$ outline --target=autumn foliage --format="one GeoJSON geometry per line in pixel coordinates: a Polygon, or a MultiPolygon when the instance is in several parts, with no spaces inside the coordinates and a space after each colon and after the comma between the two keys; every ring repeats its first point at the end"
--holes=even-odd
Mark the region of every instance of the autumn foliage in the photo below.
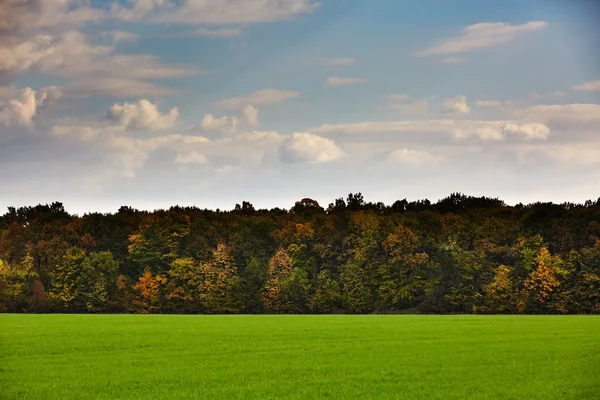
{"type": "Polygon", "coordinates": [[[325,209],[312,199],[301,199],[290,209],[256,210],[248,201],[229,212],[177,207],[149,212],[122,207],[114,214],[89,213],[82,216],[68,214],[60,203],[10,209],[0,217],[0,312],[57,312],[226,313],[600,313],[600,202],[580,204],[539,204],[508,206],[498,199],[454,194],[437,202],[400,200],[391,205],[365,202],[360,193],[336,200],[325,209]]]}

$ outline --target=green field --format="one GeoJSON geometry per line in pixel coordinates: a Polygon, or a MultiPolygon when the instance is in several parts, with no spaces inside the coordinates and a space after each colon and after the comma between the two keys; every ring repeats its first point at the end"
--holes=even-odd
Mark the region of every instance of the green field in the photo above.
{"type": "Polygon", "coordinates": [[[600,395],[600,318],[585,316],[205,316],[134,315],[0,315],[0,399],[47,399],[272,398],[309,399],[313,398],[494,399],[598,399],[600,395]]]}

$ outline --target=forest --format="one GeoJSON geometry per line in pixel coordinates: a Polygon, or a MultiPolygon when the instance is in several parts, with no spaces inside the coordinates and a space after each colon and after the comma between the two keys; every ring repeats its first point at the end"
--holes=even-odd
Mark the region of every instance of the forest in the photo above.
{"type": "Polygon", "coordinates": [[[186,314],[269,313],[362,314],[366,313],[589,314],[600,313],[600,199],[579,204],[539,203],[510,206],[498,198],[476,197],[455,193],[437,202],[399,200],[390,205],[366,202],[361,193],[351,194],[323,207],[309,197],[296,202],[290,209],[256,209],[246,200],[230,211],[174,206],[167,210],[143,211],[124,206],[115,213],[70,215],[61,202],[9,209],[0,219],[0,312],[21,313],[169,313],[186,314]]]}

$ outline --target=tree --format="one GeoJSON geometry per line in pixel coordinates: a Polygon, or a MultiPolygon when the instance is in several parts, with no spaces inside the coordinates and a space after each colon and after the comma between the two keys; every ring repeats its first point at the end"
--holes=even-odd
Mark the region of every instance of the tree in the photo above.
{"type": "Polygon", "coordinates": [[[524,286],[529,302],[528,310],[541,311],[549,309],[548,304],[553,296],[557,291],[560,285],[559,275],[562,273],[561,267],[562,261],[559,256],[552,256],[546,248],[542,246],[537,257],[537,268],[531,272],[524,282],[524,286]]]}
{"type": "Polygon", "coordinates": [[[387,257],[387,262],[382,263],[377,270],[378,278],[378,295],[386,308],[390,307],[395,310],[415,307],[422,301],[426,293],[432,289],[436,282],[434,264],[431,263],[427,254],[419,251],[419,240],[412,230],[403,226],[398,226],[394,231],[386,237],[382,244],[383,249],[387,257]]]}
{"type": "Polygon", "coordinates": [[[204,285],[204,274],[199,264],[192,258],[184,258],[180,259],[176,259],[171,263],[171,267],[168,273],[168,283],[166,289],[166,298],[170,311],[181,312],[190,312],[195,313],[202,312],[201,295],[204,285]]]}
{"type": "Polygon", "coordinates": [[[511,276],[511,269],[501,264],[494,272],[493,280],[488,284],[484,286],[485,298],[485,306],[480,308],[480,311],[496,313],[514,313],[517,309],[518,295],[516,292],[511,276]]]}
{"type": "Polygon", "coordinates": [[[167,278],[160,275],[154,275],[147,269],[140,277],[133,288],[137,293],[137,297],[134,301],[134,305],[137,307],[137,311],[141,313],[154,313],[160,311],[162,304],[161,288],[167,283],[167,278]]]}
{"type": "Polygon", "coordinates": [[[64,256],[53,277],[53,289],[50,296],[59,302],[62,308],[68,311],[83,311],[92,312],[105,311],[108,306],[109,295],[115,292],[118,267],[110,252],[91,253],[87,255],[82,249],[72,248],[64,256]]]}
{"type": "Polygon", "coordinates": [[[24,312],[28,310],[27,301],[30,286],[37,279],[37,275],[33,269],[32,257],[28,253],[22,261],[13,265],[7,263],[0,259],[0,312],[24,312]]]}
{"type": "Polygon", "coordinates": [[[350,262],[341,268],[340,279],[342,296],[341,297],[343,306],[345,310],[351,313],[368,313],[373,311],[373,304],[371,292],[368,283],[368,279],[366,271],[358,264],[350,262]]]}
{"type": "Polygon", "coordinates": [[[202,276],[201,290],[199,297],[205,311],[209,313],[235,313],[240,312],[243,306],[240,301],[240,295],[238,291],[240,284],[240,280],[233,262],[229,248],[223,244],[219,244],[214,251],[211,261],[200,265],[200,273],[202,276]]]}
{"type": "Polygon", "coordinates": [[[308,300],[309,283],[307,272],[298,267],[294,268],[293,261],[288,252],[284,249],[279,249],[271,258],[269,262],[268,277],[262,297],[264,308],[270,312],[283,313],[303,312],[308,300]]]}
{"type": "Polygon", "coordinates": [[[340,286],[337,279],[332,276],[331,272],[327,270],[323,270],[317,275],[315,293],[310,296],[308,305],[311,312],[327,314],[341,310],[342,305],[341,302],[342,298],[340,290],[340,286]]]}

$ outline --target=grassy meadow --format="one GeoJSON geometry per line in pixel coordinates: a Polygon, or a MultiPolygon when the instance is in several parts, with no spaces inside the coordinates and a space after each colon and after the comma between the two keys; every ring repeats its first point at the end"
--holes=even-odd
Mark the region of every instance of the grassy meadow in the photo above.
{"type": "Polygon", "coordinates": [[[588,316],[331,316],[257,315],[253,316],[109,315],[24,315],[0,314],[0,399],[165,399],[196,398],[219,399],[255,398],[276,399],[346,398],[419,399],[597,399],[600,392],[600,318],[588,316]]]}

